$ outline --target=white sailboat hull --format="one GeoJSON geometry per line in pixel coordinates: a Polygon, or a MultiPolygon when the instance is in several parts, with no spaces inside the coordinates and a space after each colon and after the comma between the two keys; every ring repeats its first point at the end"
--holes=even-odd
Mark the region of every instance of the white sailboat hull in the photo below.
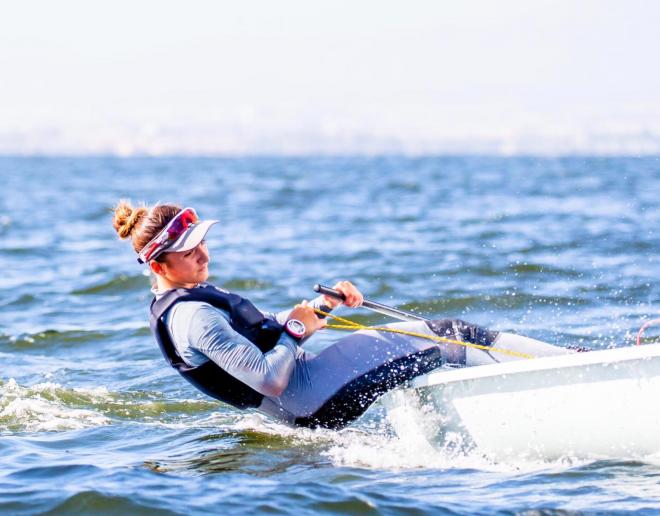
{"type": "Polygon", "coordinates": [[[660,344],[612,349],[452,370],[439,370],[418,378],[405,388],[392,392],[383,399],[390,419],[398,433],[417,432],[432,443],[443,445],[449,436],[462,435],[463,441],[494,458],[518,457],[549,458],[568,456],[585,456],[601,458],[628,458],[660,453],[660,344]]]}

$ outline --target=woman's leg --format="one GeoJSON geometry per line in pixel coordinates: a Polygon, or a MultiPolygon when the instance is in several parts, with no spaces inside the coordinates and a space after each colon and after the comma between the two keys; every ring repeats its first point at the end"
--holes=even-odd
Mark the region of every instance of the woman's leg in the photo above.
{"type": "MultiPolygon", "coordinates": [[[[457,319],[445,319],[428,322],[428,326],[439,336],[454,340],[476,344],[500,350],[526,354],[536,358],[546,356],[560,355],[573,352],[564,348],[552,345],[527,337],[510,333],[491,331],[479,326],[457,319]]],[[[511,354],[462,346],[458,344],[447,343],[441,345],[446,363],[469,366],[484,365],[521,359],[515,354],[511,354]]]]}
{"type": "MultiPolygon", "coordinates": [[[[390,332],[370,330],[360,330],[336,342],[313,357],[304,358],[297,368],[303,368],[279,398],[265,398],[262,409],[275,416],[278,411],[281,418],[302,426],[340,428],[359,417],[378,397],[406,381],[430,371],[446,363],[471,366],[520,359],[516,357],[487,350],[476,349],[449,342],[441,342],[390,332]]],[[[507,333],[491,331],[464,321],[447,319],[428,322],[395,323],[386,326],[395,329],[466,342],[538,356],[566,353],[570,351],[528,338],[507,333]]]]}
{"type": "MultiPolygon", "coordinates": [[[[442,354],[437,344],[430,340],[416,338],[400,334],[370,330],[360,330],[337,341],[312,357],[305,357],[304,362],[296,365],[304,374],[295,373],[288,387],[280,397],[265,399],[260,409],[267,413],[302,426],[340,428],[357,418],[381,395],[408,380],[441,366],[443,361],[442,354]]],[[[434,333],[423,323],[397,323],[391,326],[418,332],[434,333]]]]}

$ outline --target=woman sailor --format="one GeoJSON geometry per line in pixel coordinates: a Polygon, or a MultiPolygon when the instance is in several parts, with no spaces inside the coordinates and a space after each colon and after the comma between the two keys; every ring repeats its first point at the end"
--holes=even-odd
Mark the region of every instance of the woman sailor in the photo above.
{"type": "MultiPolygon", "coordinates": [[[[114,211],[113,225],[121,238],[131,238],[139,262],[148,264],[156,279],[150,317],[152,331],[167,361],[187,380],[204,393],[241,409],[253,408],[288,424],[312,427],[341,428],[359,417],[382,394],[408,380],[447,363],[472,366],[512,359],[505,354],[500,356],[489,348],[540,356],[562,354],[568,351],[525,337],[485,329],[459,320],[396,323],[390,326],[432,336],[439,336],[478,345],[479,349],[387,332],[368,330],[357,331],[335,342],[316,355],[306,350],[300,344],[326,325],[325,319],[319,318],[315,308],[328,312],[341,303],[333,298],[320,296],[309,303],[304,301],[289,310],[275,314],[260,311],[247,299],[207,283],[210,255],[204,239],[216,220],[200,221],[194,209],[164,203],[150,207],[134,207],[126,201],[120,201],[114,211]]],[[[345,296],[344,305],[358,307],[364,297],[351,282],[341,281],[333,287],[345,296]]]]}

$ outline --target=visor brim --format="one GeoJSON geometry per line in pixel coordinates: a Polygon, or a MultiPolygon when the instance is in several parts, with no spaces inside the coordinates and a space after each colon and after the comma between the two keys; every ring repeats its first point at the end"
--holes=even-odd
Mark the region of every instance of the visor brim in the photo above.
{"type": "Polygon", "coordinates": [[[218,220],[205,220],[187,229],[173,244],[163,251],[164,253],[179,252],[184,252],[195,248],[205,237],[212,226],[219,222],[218,220]]]}

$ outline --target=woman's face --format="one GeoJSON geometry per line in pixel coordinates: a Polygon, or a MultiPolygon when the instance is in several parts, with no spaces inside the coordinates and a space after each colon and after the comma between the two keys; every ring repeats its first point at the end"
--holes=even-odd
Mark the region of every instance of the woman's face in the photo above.
{"type": "Polygon", "coordinates": [[[166,278],[169,282],[182,285],[191,285],[203,282],[208,279],[208,274],[209,253],[204,240],[194,248],[188,251],[167,253],[164,254],[164,261],[160,262],[162,271],[154,271],[166,278]]]}

